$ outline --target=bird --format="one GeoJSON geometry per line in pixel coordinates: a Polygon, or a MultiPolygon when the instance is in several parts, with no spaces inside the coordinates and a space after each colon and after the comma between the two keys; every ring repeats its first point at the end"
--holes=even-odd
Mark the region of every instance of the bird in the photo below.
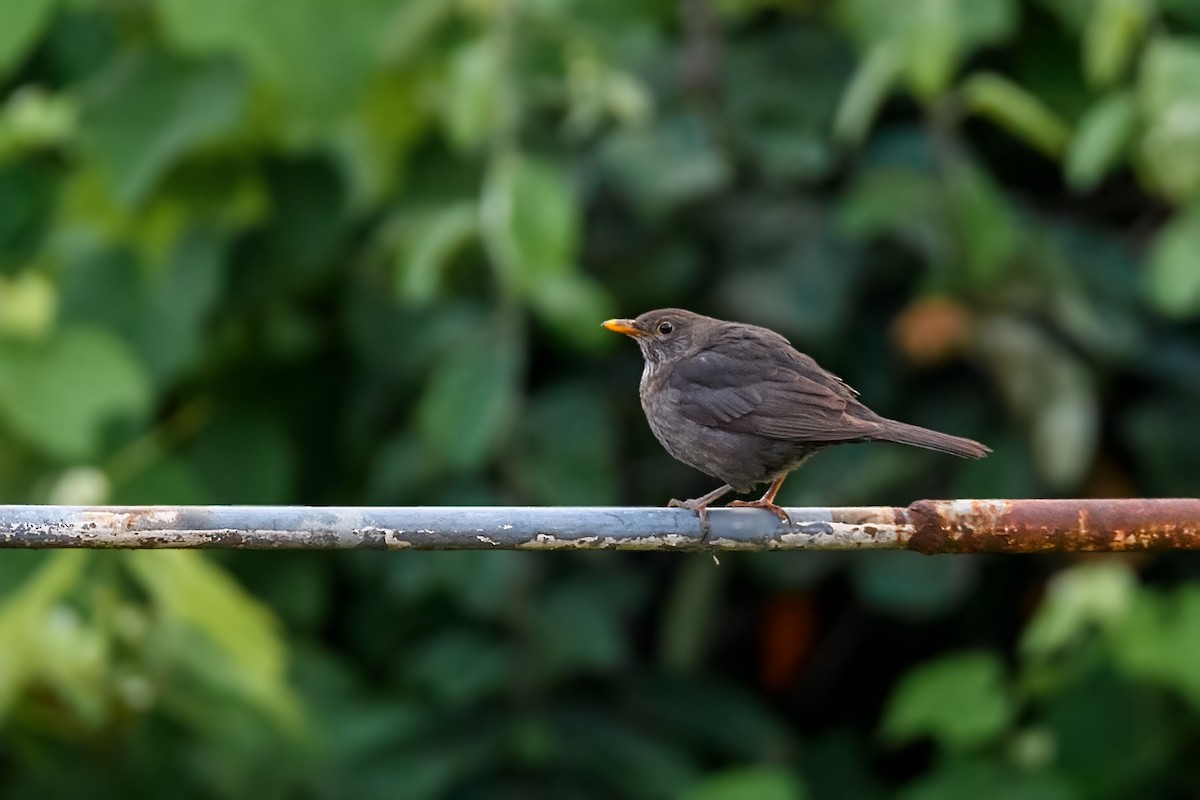
{"type": "Polygon", "coordinates": [[[861,442],[895,442],[978,460],[992,451],[976,441],[889,419],[872,411],[858,399],[858,392],[809,356],[795,349],[783,335],[763,327],[713,318],[678,308],[650,310],[632,319],[611,319],[601,323],[606,329],[632,337],[639,346],[645,361],[638,395],[653,435],[674,458],[724,483],[701,497],[683,501],[672,499],[668,505],[697,511],[707,531],[707,507],[732,491],[744,495],[763,483],[769,486],[758,501],[734,500],[728,506],[766,509],[790,527],[790,515],[774,501],[785,478],[813,454],[829,446],[861,442]]]}

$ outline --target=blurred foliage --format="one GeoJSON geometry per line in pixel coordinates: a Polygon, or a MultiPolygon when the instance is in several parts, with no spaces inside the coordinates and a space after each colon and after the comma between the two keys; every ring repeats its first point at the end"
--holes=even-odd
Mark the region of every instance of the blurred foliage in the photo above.
{"type": "MultiPolygon", "coordinates": [[[[775,327],[850,382],[880,412],[984,440],[996,453],[978,464],[885,445],[825,452],[783,487],[789,504],[905,503],[923,496],[1194,495],[1200,470],[1200,429],[1189,423],[1200,394],[1200,8],[1191,0],[690,0],[674,4],[569,0],[4,0],[0,5],[0,501],[57,503],[658,504],[712,488],[705,478],[672,461],[650,437],[636,400],[637,351],[597,327],[603,318],[673,304],[775,327]]],[[[0,554],[0,793],[9,798],[77,796],[506,798],[1096,798],[1197,796],[1200,778],[1190,758],[1200,730],[1200,563],[1191,557],[1115,560],[927,558],[902,554],[772,554],[722,559],[597,554],[427,553],[5,553],[0,554]]]]}

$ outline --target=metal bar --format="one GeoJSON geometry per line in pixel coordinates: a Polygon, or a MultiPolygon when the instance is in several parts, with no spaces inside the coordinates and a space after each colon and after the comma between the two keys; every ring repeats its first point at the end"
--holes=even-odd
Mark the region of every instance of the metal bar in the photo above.
{"type": "Polygon", "coordinates": [[[422,507],[170,506],[120,507],[0,506],[0,548],[98,548],[355,549],[460,549],[797,550],[906,549],[924,553],[999,553],[1132,551],[1200,548],[1200,499],[1124,499],[1116,500],[922,500],[907,507],[791,508],[791,527],[764,510],[712,508],[706,542],[696,513],[679,509],[632,507],[422,507]]]}

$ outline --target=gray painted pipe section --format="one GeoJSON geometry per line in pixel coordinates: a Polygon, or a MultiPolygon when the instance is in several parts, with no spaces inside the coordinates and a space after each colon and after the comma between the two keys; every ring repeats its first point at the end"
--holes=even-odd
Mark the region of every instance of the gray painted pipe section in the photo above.
{"type": "Polygon", "coordinates": [[[0,505],[0,548],[222,548],[245,549],[506,549],[755,550],[778,549],[903,549],[912,532],[903,510],[886,507],[853,509],[789,508],[793,525],[787,526],[770,513],[759,509],[712,509],[709,513],[709,537],[703,542],[701,523],[695,512],[679,509],[636,507],[398,507],[208,506],[84,507],[0,505]]]}

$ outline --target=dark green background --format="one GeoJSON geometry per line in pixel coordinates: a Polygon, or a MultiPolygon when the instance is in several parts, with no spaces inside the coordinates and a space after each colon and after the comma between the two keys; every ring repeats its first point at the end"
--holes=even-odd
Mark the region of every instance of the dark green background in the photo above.
{"type": "MultiPolygon", "coordinates": [[[[821,454],[783,487],[785,504],[904,504],[923,497],[1160,496],[1196,494],[1200,472],[1200,7],[1192,0],[456,0],[0,0],[0,501],[12,503],[655,504],[708,491],[714,482],[671,460],[651,437],[635,397],[641,359],[632,343],[600,329],[601,320],[670,304],[774,327],[853,385],[881,413],[983,440],[996,452],[977,464],[899,446],[855,446],[821,454]]],[[[850,798],[1079,800],[1200,795],[1200,563],[1193,556],[976,558],[857,553],[704,556],[600,553],[92,553],[0,553],[0,794],[7,798],[175,796],[245,798],[850,798]]]]}

